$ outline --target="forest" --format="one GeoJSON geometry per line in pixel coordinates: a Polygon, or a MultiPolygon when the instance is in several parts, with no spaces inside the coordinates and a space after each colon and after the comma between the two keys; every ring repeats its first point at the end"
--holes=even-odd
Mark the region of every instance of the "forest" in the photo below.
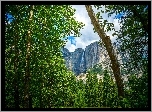
{"type": "Polygon", "coordinates": [[[65,61],[62,56],[61,47],[65,46],[67,40],[63,40],[61,39],[72,34],[78,38],[81,38],[81,30],[86,25],[83,23],[75,20],[74,15],[76,10],[69,5],[6,5],[5,8],[5,91],[5,108],[148,108],[148,54],[148,5],[85,5],[86,11],[94,28],[92,30],[99,35],[100,41],[100,45],[104,47],[108,54],[111,69],[104,69],[100,64],[95,66],[87,71],[87,78],[85,83],[81,80],[77,80],[76,76],[66,68],[65,61]],[[119,31],[115,31],[114,35],[116,36],[117,44],[118,45],[117,50],[121,53],[121,57],[127,59],[123,64],[120,64],[115,53],[110,39],[106,32],[114,29],[113,23],[110,23],[102,18],[102,13],[107,14],[109,17],[113,14],[118,14],[125,11],[125,15],[120,18],[119,20],[122,25],[119,31]],[[98,80],[96,74],[103,75],[103,80],[98,80]],[[121,77],[128,74],[128,80],[124,81],[121,77]],[[95,14],[92,8],[93,6],[99,12],[95,14]],[[8,20],[8,14],[13,16],[8,20]],[[105,11],[100,9],[105,6],[105,11]]]}

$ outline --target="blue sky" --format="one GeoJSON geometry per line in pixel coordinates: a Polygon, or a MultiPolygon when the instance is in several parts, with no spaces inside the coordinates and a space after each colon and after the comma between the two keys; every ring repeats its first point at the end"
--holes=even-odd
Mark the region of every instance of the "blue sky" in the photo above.
{"type": "MultiPolygon", "coordinates": [[[[71,44],[71,42],[69,39],[68,42],[66,44],[65,48],[66,48],[71,52],[72,52],[77,48],[81,48],[85,49],[85,47],[96,41],[100,41],[98,40],[100,39],[97,33],[94,33],[93,28],[93,24],[92,26],[91,21],[86,10],[85,6],[83,5],[72,5],[72,7],[76,9],[75,15],[73,16],[75,16],[77,21],[83,22],[85,24],[84,29],[80,30],[81,34],[82,34],[81,37],[74,37],[76,42],[76,45],[71,44]]],[[[107,14],[103,14],[103,19],[107,19],[107,21],[113,23],[115,27],[116,30],[119,30],[120,26],[119,28],[120,24],[118,23],[118,19],[116,19],[115,16],[118,18],[120,18],[123,14],[122,12],[121,14],[116,16],[116,15],[113,15],[110,17],[109,18],[107,14]]],[[[115,42],[115,37],[112,36],[113,31],[110,31],[106,33],[107,35],[111,37],[112,42],[115,42]]],[[[97,10],[93,7],[94,12],[97,13],[97,10]]],[[[104,8],[104,6],[102,10],[106,10],[104,8]]]]}
{"type": "Polygon", "coordinates": [[[13,19],[12,15],[8,14],[7,15],[8,19],[11,23],[13,19]]]}

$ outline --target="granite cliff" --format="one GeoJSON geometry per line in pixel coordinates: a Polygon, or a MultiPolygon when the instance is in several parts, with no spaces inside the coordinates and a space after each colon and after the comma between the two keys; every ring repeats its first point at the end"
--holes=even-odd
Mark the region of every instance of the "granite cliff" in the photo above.
{"type": "Polygon", "coordinates": [[[69,52],[69,50],[65,48],[62,49],[63,59],[64,57],[67,68],[75,73],[75,75],[78,75],[82,73],[86,73],[86,71],[90,68],[91,68],[95,65],[103,61],[107,55],[104,49],[102,49],[102,47],[98,45],[98,41],[95,42],[90,44],[91,45],[86,46],[85,50],[81,49],[83,48],[78,48],[73,52],[69,52]]]}

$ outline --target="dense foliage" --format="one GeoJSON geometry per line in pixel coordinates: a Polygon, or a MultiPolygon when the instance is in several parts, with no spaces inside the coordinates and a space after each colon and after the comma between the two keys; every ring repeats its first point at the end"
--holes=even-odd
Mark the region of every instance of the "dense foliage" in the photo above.
{"type": "MultiPolygon", "coordinates": [[[[148,74],[146,70],[147,62],[144,57],[140,62],[144,69],[144,73],[139,77],[135,74],[131,74],[128,79],[125,85],[125,98],[121,102],[118,98],[117,87],[112,75],[109,70],[103,69],[100,64],[96,65],[91,69],[87,71],[86,81],[82,80],[77,80],[75,75],[72,72],[68,71],[66,67],[60,51],[61,47],[65,44],[62,38],[67,36],[72,33],[76,36],[80,36],[80,29],[82,29],[84,25],[83,23],[79,23],[73,16],[75,11],[71,6],[65,5],[60,6],[48,5],[37,5],[33,6],[27,5],[6,5],[5,30],[5,108],[59,108],[72,107],[76,108],[93,107],[110,107],[112,108],[123,107],[127,108],[146,107],[148,106],[148,74]],[[13,19],[11,23],[9,23],[8,14],[12,15],[13,19]],[[97,75],[103,76],[103,79],[98,80],[97,75]]],[[[126,40],[121,39],[122,45],[126,49],[132,51],[130,47],[126,47],[130,45],[124,45],[126,40]]],[[[133,58],[134,54],[130,52],[131,57],[128,57],[136,62],[138,62],[137,58],[133,58]]],[[[146,30],[139,36],[144,35],[146,39],[148,34],[147,34],[146,30]]],[[[128,40],[131,44],[133,37],[132,35],[128,40]]],[[[113,6],[109,7],[109,11],[112,11],[113,6]]],[[[132,47],[135,51],[139,48],[132,47]]],[[[129,26],[128,25],[125,21],[125,26],[129,26]]],[[[133,66],[137,65],[132,62],[133,66]]],[[[145,15],[144,18],[148,17],[145,15]]],[[[142,9],[145,7],[141,7],[142,9]]],[[[141,58],[139,54],[140,60],[141,58]]]]}
{"type": "Polygon", "coordinates": [[[99,19],[100,26],[105,28],[105,32],[111,31],[115,32],[111,35],[116,37],[117,43],[116,41],[115,45],[117,48],[118,52],[121,57],[120,60],[123,63],[119,63],[121,64],[121,73],[124,77],[126,75],[129,77],[127,82],[125,82],[125,90],[126,98],[124,98],[124,100],[127,104],[125,105],[124,103],[123,107],[128,107],[126,106],[133,107],[146,107],[149,105],[147,104],[148,98],[148,10],[149,6],[147,5],[103,5],[105,6],[99,5],[95,5],[95,7],[98,11],[95,16],[99,19]],[[107,13],[108,17],[112,16],[116,14],[117,16],[114,18],[119,20],[120,28],[121,29],[117,31],[114,27],[114,23],[108,23],[108,21],[103,19],[102,14],[103,13],[107,13]],[[104,12],[102,9],[100,9],[104,7],[105,8],[104,12]]]}
{"type": "Polygon", "coordinates": [[[65,42],[61,39],[73,33],[76,36],[80,36],[79,32],[83,25],[83,24],[76,21],[73,16],[75,11],[71,7],[66,5],[64,6],[53,6],[37,5],[33,6],[27,5],[6,5],[6,16],[5,21],[6,25],[5,42],[5,62],[6,66],[5,67],[5,86],[6,100],[5,98],[6,103],[6,107],[11,108],[23,108],[34,107],[32,108],[38,107],[40,108],[57,107],[65,105],[66,106],[71,105],[72,100],[69,96],[71,93],[72,88],[72,84],[70,80],[74,81],[72,77],[75,77],[70,73],[68,72],[65,66],[60,50],[64,43],[65,42]],[[14,19],[9,24],[8,18],[8,14],[12,15],[14,19]],[[67,99],[68,96],[71,99],[67,99]]]}

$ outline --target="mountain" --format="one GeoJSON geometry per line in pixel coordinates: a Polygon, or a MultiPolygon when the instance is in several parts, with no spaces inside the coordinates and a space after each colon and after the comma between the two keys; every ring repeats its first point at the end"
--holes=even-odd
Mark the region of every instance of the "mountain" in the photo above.
{"type": "Polygon", "coordinates": [[[75,73],[75,75],[78,75],[82,73],[86,73],[86,71],[90,68],[91,68],[95,65],[100,63],[104,60],[107,59],[107,54],[105,50],[99,45],[98,46],[98,41],[95,42],[90,44],[91,45],[86,46],[85,50],[81,49],[83,48],[78,48],[73,52],[69,52],[69,50],[65,48],[62,48],[62,53],[63,57],[65,60],[66,65],[68,69],[75,73]]]}
{"type": "Polygon", "coordinates": [[[63,57],[65,60],[67,68],[72,71],[77,75],[79,75],[81,73],[85,73],[86,71],[86,67],[85,58],[84,60],[85,56],[84,54],[85,52],[82,48],[78,48],[73,52],[69,52],[69,50],[65,48],[63,48],[62,51],[63,57]]]}
{"type": "MultiPolygon", "coordinates": [[[[96,42],[89,44],[91,45],[86,46],[85,50],[81,49],[83,48],[78,48],[73,52],[68,52],[70,51],[66,48],[62,48],[62,53],[64,60],[65,58],[66,67],[70,70],[76,75],[78,80],[81,79],[85,82],[87,73],[86,72],[88,69],[93,68],[98,64],[101,64],[102,68],[110,68],[109,64],[110,62],[109,56],[107,54],[106,50],[99,45],[97,40],[96,42]]],[[[117,54],[117,56],[118,59],[120,64],[124,63],[122,62],[127,62],[127,57],[126,59],[123,55],[123,58],[120,58],[121,53],[117,54]]],[[[128,75],[122,75],[123,80],[126,81],[128,80],[128,75]]],[[[97,74],[97,76],[98,80],[103,79],[103,75],[97,74]]],[[[116,47],[113,43],[115,54],[117,50],[115,49],[116,47]]],[[[100,68],[99,70],[95,70],[98,72],[99,72],[100,68]]],[[[112,76],[114,80],[115,81],[114,77],[112,76]]],[[[142,74],[138,75],[141,76],[141,75],[142,74]]]]}

